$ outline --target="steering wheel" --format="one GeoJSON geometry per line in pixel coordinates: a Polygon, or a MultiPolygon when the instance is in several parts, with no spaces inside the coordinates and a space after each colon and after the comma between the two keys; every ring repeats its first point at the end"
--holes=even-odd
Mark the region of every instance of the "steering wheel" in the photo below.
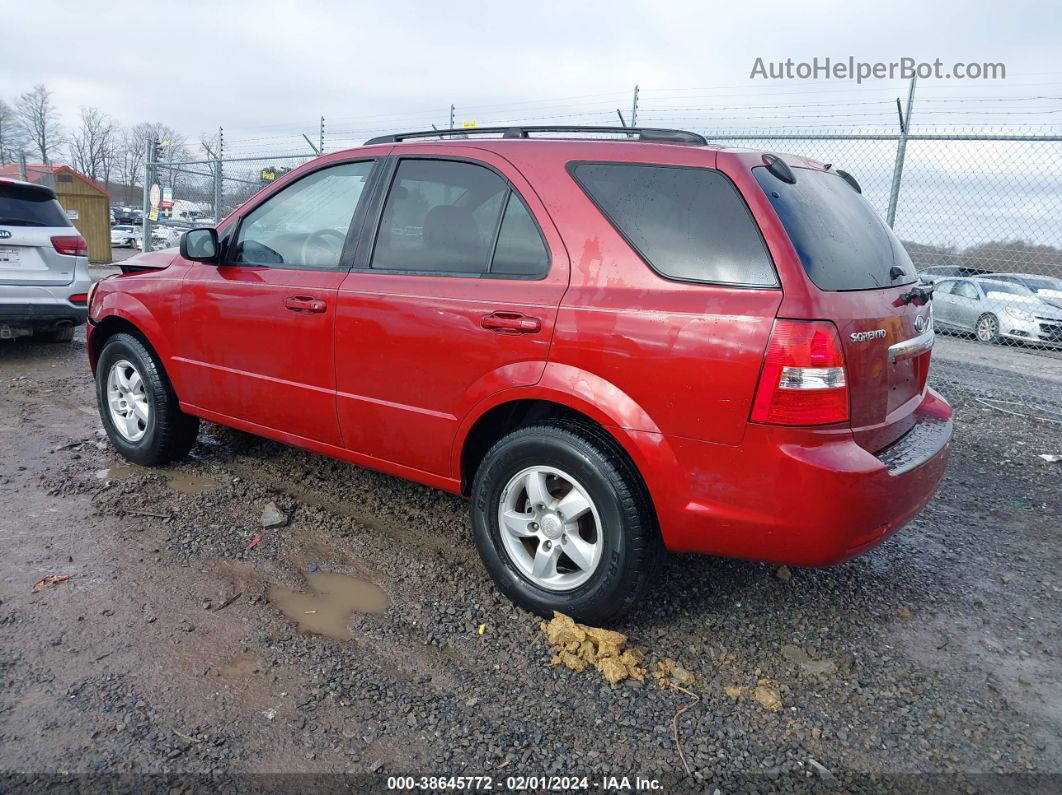
{"type": "Polygon", "coordinates": [[[334,229],[327,228],[313,231],[304,239],[301,250],[301,264],[311,265],[318,264],[328,264],[311,259],[311,251],[315,245],[327,257],[335,255],[337,262],[342,250],[346,236],[334,229]]]}

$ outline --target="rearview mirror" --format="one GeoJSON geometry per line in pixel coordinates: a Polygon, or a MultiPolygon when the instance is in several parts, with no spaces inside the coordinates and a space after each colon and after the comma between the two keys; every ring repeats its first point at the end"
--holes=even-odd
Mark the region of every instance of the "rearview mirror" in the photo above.
{"type": "Polygon", "coordinates": [[[183,258],[193,261],[209,263],[218,263],[219,245],[217,232],[214,227],[191,229],[182,235],[180,241],[180,253],[183,258]]]}

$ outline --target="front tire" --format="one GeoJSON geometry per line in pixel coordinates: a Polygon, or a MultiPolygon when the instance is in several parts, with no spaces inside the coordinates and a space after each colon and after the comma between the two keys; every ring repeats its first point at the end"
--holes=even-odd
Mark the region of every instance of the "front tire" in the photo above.
{"type": "Polygon", "coordinates": [[[96,373],[96,385],[98,408],[106,431],[113,445],[126,458],[144,466],[164,464],[184,456],[194,445],[198,433],[199,419],[180,411],[177,398],[158,358],[139,338],[126,333],[119,333],[108,339],[101,352],[96,373]]]}
{"type": "Polygon", "coordinates": [[[1000,339],[999,333],[1000,329],[998,319],[994,314],[986,313],[979,318],[975,326],[975,334],[978,341],[987,344],[999,343],[1000,339]]]}
{"type": "Polygon", "coordinates": [[[516,604],[535,613],[549,616],[555,609],[582,621],[600,624],[614,620],[641,600],[657,576],[664,552],[652,504],[641,478],[615,441],[599,430],[574,421],[556,420],[519,429],[502,438],[487,453],[476,474],[472,491],[471,512],[475,542],[483,562],[499,589],[516,604]]]}

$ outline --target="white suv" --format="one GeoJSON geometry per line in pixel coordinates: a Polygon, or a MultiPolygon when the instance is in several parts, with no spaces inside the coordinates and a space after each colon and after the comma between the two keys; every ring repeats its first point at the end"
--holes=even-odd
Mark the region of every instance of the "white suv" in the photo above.
{"type": "Polygon", "coordinates": [[[64,342],[72,340],[75,327],[85,323],[87,314],[87,293],[92,280],[88,272],[87,243],[70,222],[51,189],[30,183],[0,178],[0,339],[33,335],[49,341],[64,342]]]}

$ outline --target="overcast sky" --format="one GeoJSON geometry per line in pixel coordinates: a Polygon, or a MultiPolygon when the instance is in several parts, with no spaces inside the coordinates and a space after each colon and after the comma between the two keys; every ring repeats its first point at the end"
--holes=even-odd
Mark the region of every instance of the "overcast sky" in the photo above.
{"type": "MultiPolygon", "coordinates": [[[[629,111],[631,87],[642,86],[644,113],[654,121],[685,118],[682,107],[692,119],[738,119],[739,125],[776,126],[797,102],[818,103],[803,110],[816,125],[894,121],[896,108],[886,104],[904,89],[897,81],[874,81],[859,88],[848,82],[751,81],[748,76],[757,55],[767,60],[855,57],[867,61],[893,61],[904,55],[926,60],[1005,62],[1007,81],[926,81],[918,88],[921,96],[1062,96],[1061,36],[1056,7],[1046,0],[911,2],[868,3],[839,0],[722,3],[656,2],[350,2],[273,1],[116,3],[96,1],[1,0],[3,28],[0,56],[0,97],[9,101],[40,81],[52,88],[67,125],[75,124],[80,106],[95,105],[125,124],[161,120],[194,138],[223,124],[232,143],[248,148],[261,138],[315,131],[320,114],[337,137],[364,138],[364,131],[448,123],[449,104],[457,104],[457,121],[519,118],[607,123],[615,120],[614,106],[629,111]],[[848,101],[882,102],[852,107],[867,116],[840,114],[848,101]],[[783,106],[775,115],[763,107],[783,106]]],[[[1005,114],[945,116],[959,105],[940,106],[922,122],[991,122],[1012,120],[1005,114]]],[[[1021,119],[1058,123],[1038,100],[1012,109],[1036,112],[1021,119]]],[[[989,110],[984,102],[969,109],[989,110]]]]}
{"type": "MultiPolygon", "coordinates": [[[[639,123],[720,133],[753,130],[896,131],[896,99],[908,90],[904,81],[751,80],[755,58],[774,61],[826,58],[890,62],[907,56],[924,61],[1002,62],[1006,67],[1005,81],[923,80],[918,83],[913,129],[917,132],[939,128],[1062,131],[1062,25],[1050,0],[892,0],[875,4],[853,0],[748,0],[736,3],[610,0],[606,2],[316,2],[312,0],[180,1],[122,4],[97,0],[0,0],[0,98],[10,101],[38,82],[52,89],[67,130],[75,126],[82,106],[96,106],[124,125],[158,121],[176,128],[192,142],[225,126],[226,157],[308,154],[302,132],[316,140],[319,116],[326,116],[326,149],[352,146],[377,133],[448,125],[450,103],[456,104],[455,121],[615,124],[617,107],[629,118],[633,86],[640,85],[639,123]]],[[[1062,246],[1062,166],[1058,144],[947,144],[912,142],[897,227],[908,239],[967,245],[989,239],[1025,239],[1062,246]]],[[[795,151],[840,164],[862,177],[871,201],[884,213],[896,146],[891,143],[758,141],[748,145],[795,151]]]]}

